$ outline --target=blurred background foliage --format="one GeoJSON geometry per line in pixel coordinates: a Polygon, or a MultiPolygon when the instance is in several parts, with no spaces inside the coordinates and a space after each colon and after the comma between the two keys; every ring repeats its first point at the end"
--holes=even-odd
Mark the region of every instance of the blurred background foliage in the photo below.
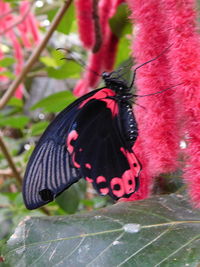
{"type": "MultiPolygon", "coordinates": [[[[1,136],[14,162],[19,174],[22,179],[28,159],[33,149],[39,138],[49,123],[54,118],[56,114],[76,99],[75,98],[72,91],[84,68],[72,60],[60,60],[66,56],[66,52],[56,48],[65,48],[74,53],[76,57],[87,63],[87,53],[83,48],[79,39],[77,31],[77,25],[75,15],[74,4],[72,3],[53,35],[34,66],[25,78],[23,90],[23,98],[12,97],[4,109],[0,110],[0,118],[1,136]]],[[[0,151],[0,239],[1,241],[0,246],[5,242],[19,222],[26,216],[43,215],[48,212],[51,215],[64,215],[91,210],[109,205],[113,203],[111,199],[98,196],[90,186],[83,180],[71,187],[56,199],[56,201],[46,206],[45,210],[39,209],[31,212],[26,209],[23,203],[21,192],[21,183],[17,180],[8,163],[4,154],[0,151]]],[[[117,13],[109,22],[114,33],[119,28],[123,29],[117,34],[120,39],[115,67],[116,69],[125,64],[130,60],[131,29],[126,8],[121,8],[117,13]]],[[[31,2],[32,10],[37,21],[41,37],[47,32],[52,21],[63,1],[53,0],[39,0],[31,2]]],[[[2,38],[0,46],[5,56],[0,61],[1,74],[5,77],[5,82],[1,81],[0,86],[0,95],[2,96],[10,84],[17,77],[14,73],[14,67],[17,61],[13,56],[13,48],[11,44],[2,38]]],[[[161,176],[162,189],[162,193],[175,191],[180,186],[181,182],[164,184],[161,176]]],[[[32,47],[27,48],[23,46],[24,63],[28,59],[35,47],[33,44],[32,47]]],[[[20,1],[6,0],[17,13],[20,1]]],[[[157,188],[156,193],[161,193],[157,188]]],[[[127,70],[127,75],[131,74],[127,70]]]]}

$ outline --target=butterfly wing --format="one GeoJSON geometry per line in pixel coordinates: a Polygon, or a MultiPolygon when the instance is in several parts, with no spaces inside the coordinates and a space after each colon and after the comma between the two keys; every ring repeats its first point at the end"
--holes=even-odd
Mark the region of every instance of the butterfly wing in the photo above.
{"type": "Polygon", "coordinates": [[[105,88],[93,96],[82,103],[82,108],[70,130],[67,140],[67,148],[72,158],[73,165],[77,168],[85,179],[93,184],[94,188],[101,194],[109,194],[112,198],[117,199],[123,197],[128,197],[138,189],[138,178],[141,168],[140,164],[131,148],[134,143],[126,141],[122,132],[123,128],[120,109],[121,107],[119,103],[115,100],[113,91],[105,88]]]}
{"type": "Polygon", "coordinates": [[[35,209],[53,200],[55,197],[72,184],[78,181],[81,177],[80,170],[75,167],[72,163],[71,157],[66,148],[66,139],[68,135],[71,124],[73,124],[77,116],[81,111],[80,104],[102,89],[98,89],[78,99],[61,112],[47,128],[36,146],[31,156],[26,169],[23,185],[23,196],[25,204],[28,209],[35,209]]]}

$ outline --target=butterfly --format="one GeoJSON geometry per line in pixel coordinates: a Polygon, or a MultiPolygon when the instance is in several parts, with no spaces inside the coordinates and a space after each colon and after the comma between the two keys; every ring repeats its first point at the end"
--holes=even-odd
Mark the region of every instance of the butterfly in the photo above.
{"type": "Polygon", "coordinates": [[[90,182],[99,194],[104,195],[109,195],[116,200],[120,198],[127,198],[137,190],[139,186],[139,176],[141,169],[141,165],[132,148],[138,136],[138,130],[136,120],[132,110],[132,103],[133,95],[131,92],[131,87],[127,85],[126,81],[117,77],[116,72],[105,72],[101,75],[105,83],[105,87],[93,91],[81,97],[74,102],[62,111],[57,116],[44,132],[34,150],[31,156],[26,169],[23,185],[23,196],[25,204],[28,209],[35,209],[51,201],[62,192],[83,177],[86,181],[90,182]]]}
{"type": "MultiPolygon", "coordinates": [[[[139,186],[139,178],[142,167],[133,150],[135,142],[138,136],[138,130],[137,123],[132,108],[132,102],[133,98],[138,96],[131,93],[137,69],[161,56],[169,47],[158,56],[138,66],[134,71],[132,81],[130,85],[120,76],[118,71],[108,72],[101,74],[105,84],[105,87],[95,90],[79,98],[57,115],[57,116],[44,132],[34,150],[27,165],[23,185],[23,196],[25,205],[29,209],[35,209],[52,201],[61,193],[73,184],[83,177],[87,181],[92,184],[98,193],[102,195],[108,195],[115,200],[122,198],[128,198],[138,190],[139,186]]],[[[149,95],[160,93],[169,89],[169,88],[163,90],[149,95]]]]}

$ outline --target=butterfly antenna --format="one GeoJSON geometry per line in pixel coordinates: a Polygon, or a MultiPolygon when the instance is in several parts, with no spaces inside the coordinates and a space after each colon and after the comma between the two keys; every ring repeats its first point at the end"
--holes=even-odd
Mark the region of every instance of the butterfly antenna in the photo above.
{"type": "Polygon", "coordinates": [[[154,93],[143,95],[132,95],[135,97],[143,97],[150,96],[162,93],[170,89],[178,86],[184,83],[179,83],[181,84],[174,85],[170,87],[160,91],[154,93]]]}
{"type": "Polygon", "coordinates": [[[88,67],[87,66],[84,61],[80,58],[78,58],[74,55],[73,54],[71,51],[66,48],[58,48],[55,50],[63,50],[67,52],[68,54],[69,52],[70,57],[64,57],[60,59],[63,60],[73,60],[78,64],[89,70],[95,74],[96,75],[101,77],[101,75],[95,71],[91,69],[88,67]]]}
{"type": "Polygon", "coordinates": [[[146,62],[145,62],[134,69],[133,78],[131,83],[130,88],[132,88],[134,83],[137,70],[143,66],[151,62],[156,60],[160,57],[168,50],[169,50],[169,48],[174,44],[172,44],[169,46],[160,53],[159,55],[152,59],[146,62]]]}

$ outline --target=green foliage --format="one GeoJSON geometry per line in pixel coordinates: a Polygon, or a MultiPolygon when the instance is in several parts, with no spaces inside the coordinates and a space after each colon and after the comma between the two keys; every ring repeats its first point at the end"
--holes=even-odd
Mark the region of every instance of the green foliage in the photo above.
{"type": "Polygon", "coordinates": [[[8,126],[13,128],[22,129],[26,126],[29,121],[29,118],[26,116],[20,115],[22,116],[16,116],[0,118],[0,126],[3,127],[8,126]]]}
{"type": "Polygon", "coordinates": [[[130,44],[130,40],[128,40],[126,36],[124,36],[120,39],[119,44],[118,51],[115,65],[117,66],[121,64],[131,58],[131,55],[129,51],[131,43],[130,44]]]}
{"type": "Polygon", "coordinates": [[[116,14],[111,18],[109,22],[110,22],[110,26],[114,34],[119,38],[123,37],[126,34],[130,34],[132,30],[132,26],[129,20],[128,21],[128,17],[130,14],[129,10],[126,4],[124,3],[118,6],[116,14]]]}
{"type": "Polygon", "coordinates": [[[172,267],[187,266],[197,266],[200,260],[200,212],[191,208],[183,197],[179,195],[170,195],[172,196],[159,197],[139,202],[119,203],[108,208],[93,212],[65,217],[32,217],[25,220],[16,228],[15,232],[8,241],[7,246],[3,254],[10,267],[19,263],[24,266],[40,266],[45,265],[48,261],[48,266],[130,266],[134,267],[139,266],[147,267],[152,266],[168,266],[172,267]]]}
{"type": "MultiPolygon", "coordinates": [[[[69,34],[71,30],[71,28],[75,20],[75,16],[74,5],[70,5],[70,6],[56,30],[60,32],[61,33],[65,34],[69,34]]],[[[55,9],[53,9],[48,12],[47,13],[49,21],[52,21],[56,14],[57,14],[58,10],[57,8],[55,9]]]]}
{"type": "Polygon", "coordinates": [[[11,65],[15,62],[15,59],[10,57],[4,57],[4,58],[0,60],[0,67],[7,67],[11,65]]]}
{"type": "Polygon", "coordinates": [[[1,71],[0,74],[2,76],[4,76],[12,80],[15,79],[15,75],[10,71],[1,71]]]}
{"type": "Polygon", "coordinates": [[[33,105],[31,109],[34,110],[38,108],[40,108],[44,110],[46,112],[58,112],[65,108],[67,106],[76,99],[72,93],[73,92],[67,91],[62,91],[57,93],[56,93],[44,98],[38,102],[34,105],[33,105]]]}
{"type": "Polygon", "coordinates": [[[86,191],[86,185],[85,181],[80,181],[80,182],[75,184],[56,198],[56,202],[60,208],[61,208],[68,214],[72,214],[76,212],[79,208],[80,202],[81,204],[81,199],[84,199],[86,191]]]}
{"type": "Polygon", "coordinates": [[[57,68],[49,67],[47,69],[48,76],[52,78],[59,79],[72,78],[76,78],[80,77],[80,72],[82,68],[82,67],[75,62],[71,61],[66,61],[63,65],[57,68]]]}
{"type": "MultiPolygon", "coordinates": [[[[0,193],[0,225],[1,223],[0,232],[0,240],[2,240],[2,245],[3,247],[3,242],[8,238],[11,232],[13,232],[21,220],[23,220],[26,216],[30,214],[30,213],[24,206],[21,193],[0,193]]],[[[43,216],[43,213],[39,210],[35,210],[37,211],[33,211],[32,216],[43,216]]],[[[1,250],[1,243],[0,245],[0,252],[1,250]]]]}
{"type": "Polygon", "coordinates": [[[15,97],[13,97],[9,100],[8,105],[9,106],[21,108],[23,107],[23,101],[22,100],[15,97]]]}
{"type": "Polygon", "coordinates": [[[49,123],[48,121],[40,121],[34,124],[33,125],[31,129],[31,136],[37,136],[42,134],[47,127],[49,123]]]}

